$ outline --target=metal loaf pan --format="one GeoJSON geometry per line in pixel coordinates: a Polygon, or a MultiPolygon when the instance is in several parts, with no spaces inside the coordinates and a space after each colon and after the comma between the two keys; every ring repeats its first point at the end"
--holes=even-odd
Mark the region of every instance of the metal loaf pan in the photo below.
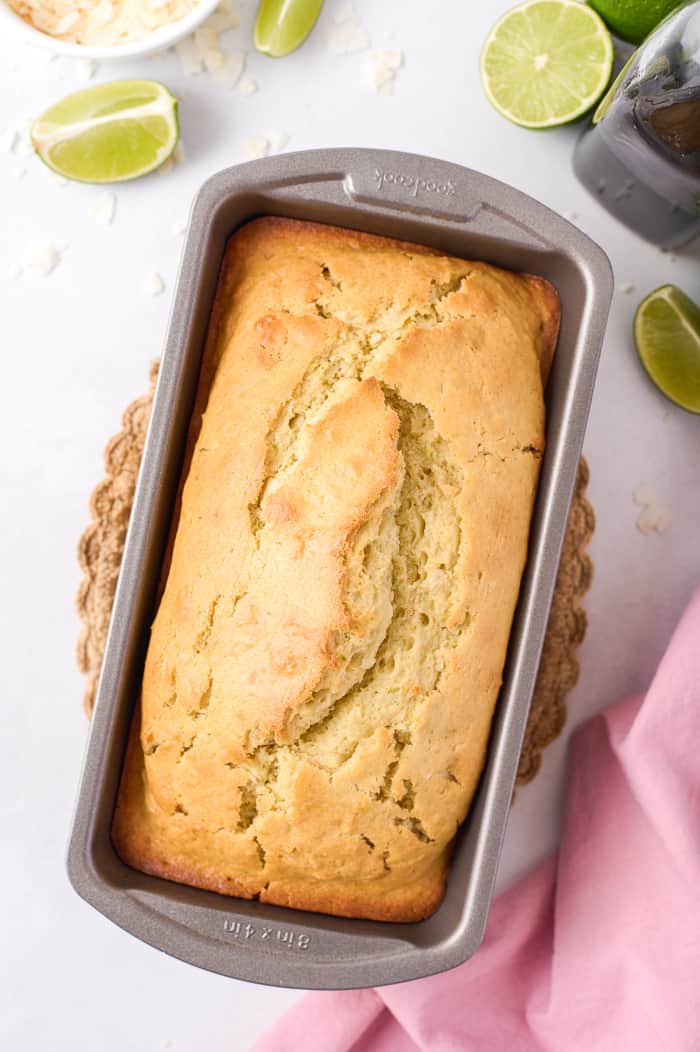
{"type": "Polygon", "coordinates": [[[612,290],[611,270],[605,254],[575,227],[517,190],[457,165],[400,152],[339,149],[302,152],[248,163],[220,172],[205,183],[193,206],[111,622],[69,848],[68,869],[75,890],[105,916],[143,940],[183,960],[225,975],[277,986],[313,988],[348,988],[387,984],[426,976],[459,965],[475,951],[483,936],[558,564],[612,290]],[[480,788],[458,838],[444,902],[432,917],[414,925],[341,919],[230,898],[146,876],[123,865],[110,840],[111,821],[129,725],[138,690],[157,581],[182,460],[184,438],[196,388],[202,350],[223,251],[229,235],[252,217],[275,214],[364,230],[433,246],[450,254],[544,276],[556,285],[563,305],[561,335],[547,389],[548,436],[531,533],[529,556],[511,637],[507,664],[480,788]]]}

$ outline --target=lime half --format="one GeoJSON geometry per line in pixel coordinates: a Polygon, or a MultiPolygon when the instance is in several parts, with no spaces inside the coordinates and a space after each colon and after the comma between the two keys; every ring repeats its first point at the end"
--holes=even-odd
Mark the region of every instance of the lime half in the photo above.
{"type": "Polygon", "coordinates": [[[94,183],[110,183],[134,179],[159,167],[172,153],[178,140],[177,101],[163,84],[147,80],[129,80],[102,84],[71,94],[47,110],[32,126],[32,142],[39,157],[53,170],[70,179],[94,183]]]}
{"type": "Polygon", "coordinates": [[[481,58],[481,79],[487,97],[499,113],[514,123],[528,128],[543,129],[568,123],[586,114],[602,95],[610,78],[613,62],[613,47],[609,32],[595,11],[578,0],[527,0],[508,12],[495,24],[483,48],[481,58]]]}
{"type": "Polygon", "coordinates": [[[654,291],[642,301],[636,312],[634,323],[635,342],[640,359],[653,382],[671,400],[691,412],[700,413],[700,308],[676,286],[666,285],[654,291]]]}

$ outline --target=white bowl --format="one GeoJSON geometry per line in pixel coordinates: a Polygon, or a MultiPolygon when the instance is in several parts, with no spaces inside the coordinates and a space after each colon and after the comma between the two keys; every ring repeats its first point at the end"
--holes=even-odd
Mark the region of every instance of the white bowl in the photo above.
{"type": "Polygon", "coordinates": [[[199,0],[198,4],[189,14],[175,22],[169,23],[152,32],[143,38],[129,43],[107,46],[92,46],[59,40],[34,28],[11,9],[5,0],[0,0],[0,34],[12,32],[27,43],[47,49],[59,55],[104,61],[108,60],[129,59],[152,54],[170,47],[182,38],[188,35],[216,9],[221,0],[199,0]]]}

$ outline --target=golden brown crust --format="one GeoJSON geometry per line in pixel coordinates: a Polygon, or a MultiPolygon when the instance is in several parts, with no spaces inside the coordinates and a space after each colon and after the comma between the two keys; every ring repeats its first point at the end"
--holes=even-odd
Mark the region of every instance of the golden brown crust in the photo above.
{"type": "Polygon", "coordinates": [[[152,632],[142,687],[140,725],[131,736],[114,824],[114,841],[124,861],[147,872],[219,892],[341,915],[398,921],[424,918],[440,903],[452,839],[469,806],[482,766],[527,544],[529,520],[544,439],[542,380],[551,359],[558,320],[556,294],[545,281],[441,256],[432,250],[330,227],[269,218],[250,223],[231,238],[222,268],[191,431],[191,449],[164,590],[152,632]]]}
{"type": "Polygon", "coordinates": [[[561,311],[558,293],[551,283],[540,277],[528,274],[523,276],[528,283],[541,315],[541,327],[538,342],[538,350],[540,357],[543,383],[546,383],[550,370],[559,332],[560,318],[561,311]]]}

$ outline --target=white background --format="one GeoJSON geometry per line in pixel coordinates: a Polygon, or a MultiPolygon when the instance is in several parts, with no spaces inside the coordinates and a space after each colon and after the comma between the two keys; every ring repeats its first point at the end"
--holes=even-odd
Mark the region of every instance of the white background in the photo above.
{"type": "MultiPolygon", "coordinates": [[[[588,714],[647,684],[694,583],[700,581],[700,419],[671,406],[648,382],[636,359],[631,337],[633,309],[644,293],[671,280],[698,299],[700,244],[671,259],[617,225],[576,183],[570,165],[577,128],[534,134],[510,126],[490,109],[478,85],[477,58],[488,27],[509,2],[358,0],[357,7],[376,47],[399,47],[406,53],[393,98],[377,96],[364,80],[366,54],[335,58],[323,40],[340,0],[328,0],[318,29],[300,52],[277,62],[251,52],[248,67],[260,90],[248,99],[203,77],[186,78],[175,56],[98,69],[94,81],[137,75],[161,78],[179,96],[185,161],[167,175],[155,175],[119,189],[115,223],[100,227],[88,214],[94,188],[57,185],[36,160],[0,154],[2,234],[0,241],[2,380],[2,648],[3,756],[0,767],[4,843],[1,888],[0,1043],[8,1049],[125,1052],[171,1048],[179,1052],[243,1050],[298,994],[252,986],[196,970],[141,944],[90,909],[68,888],[63,854],[87,729],[80,703],[84,684],[74,664],[77,538],[88,521],[87,497],[102,473],[102,450],[126,403],[146,389],[149,362],[160,353],[181,244],[172,223],[185,219],[194,192],[209,173],[245,159],[243,140],[275,128],[289,133],[289,149],[342,145],[393,147],[461,162],[512,183],[577,221],[610,255],[618,282],[585,446],[598,525],[591,548],[596,576],[586,603],[590,622],[566,731],[549,750],[535,784],[517,794],[501,867],[502,887],[556,846],[568,735],[588,714]],[[647,482],[673,519],[666,534],[645,536],[638,533],[632,491],[647,482]],[[47,278],[8,275],[32,240],[67,246],[58,268],[47,278]],[[161,272],[167,288],[159,298],[145,295],[141,282],[152,269],[161,272]]],[[[32,51],[5,40],[0,42],[0,126],[19,126],[83,82],[72,60],[45,62],[32,51]]],[[[233,48],[249,48],[251,10],[231,37],[233,48]]]]}

